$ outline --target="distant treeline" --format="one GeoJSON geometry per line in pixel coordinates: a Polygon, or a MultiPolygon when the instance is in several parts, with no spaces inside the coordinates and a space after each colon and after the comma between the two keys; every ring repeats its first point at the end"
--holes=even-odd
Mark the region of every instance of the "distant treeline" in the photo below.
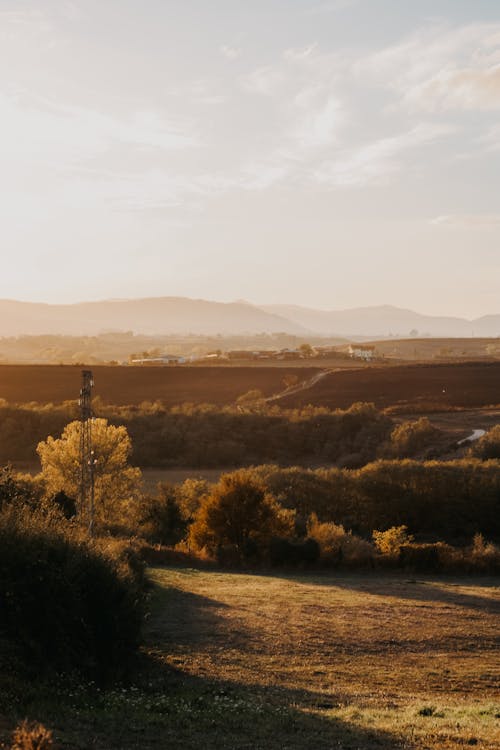
{"type": "MultiPolygon", "coordinates": [[[[188,405],[166,409],[160,404],[147,404],[140,407],[101,407],[96,411],[111,423],[125,425],[132,440],[133,448],[132,463],[142,467],[166,467],[189,466],[194,468],[247,465],[272,462],[287,464],[315,462],[326,463],[341,461],[343,465],[360,466],[376,457],[381,445],[388,440],[394,427],[392,420],[378,411],[370,404],[355,404],[348,409],[331,411],[323,408],[307,407],[300,410],[282,410],[276,406],[262,406],[255,410],[241,410],[235,407],[220,408],[188,405]]],[[[79,416],[75,402],[68,402],[60,406],[46,405],[0,406],[0,463],[36,461],[36,445],[50,435],[58,437],[67,423],[79,416]]]]}

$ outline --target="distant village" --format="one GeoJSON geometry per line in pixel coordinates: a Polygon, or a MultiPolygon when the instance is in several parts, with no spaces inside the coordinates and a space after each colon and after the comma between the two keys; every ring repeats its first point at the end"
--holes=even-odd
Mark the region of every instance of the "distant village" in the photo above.
{"type": "Polygon", "coordinates": [[[135,365],[176,365],[181,364],[239,362],[257,361],[265,363],[267,361],[290,361],[339,358],[344,359],[348,358],[370,362],[376,358],[376,347],[372,345],[350,344],[346,346],[312,346],[308,344],[303,344],[296,348],[286,348],[275,350],[249,350],[241,349],[224,351],[218,350],[201,355],[184,356],[165,354],[154,356],[130,357],[128,364],[135,365]]]}

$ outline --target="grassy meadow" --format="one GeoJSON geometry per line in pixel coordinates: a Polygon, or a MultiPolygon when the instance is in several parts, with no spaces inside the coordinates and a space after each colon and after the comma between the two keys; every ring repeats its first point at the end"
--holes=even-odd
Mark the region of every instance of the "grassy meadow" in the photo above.
{"type": "Polygon", "coordinates": [[[161,748],[259,749],[277,750],[307,748],[450,750],[471,746],[494,750],[500,746],[498,621],[500,592],[497,579],[474,578],[462,579],[426,578],[409,579],[403,575],[359,574],[320,575],[296,574],[244,574],[205,570],[156,568],[148,570],[153,586],[143,649],[133,681],[107,691],[80,685],[57,696],[57,685],[44,700],[38,692],[24,697],[26,713],[52,727],[59,748],[104,748],[114,750],[161,748]]]}

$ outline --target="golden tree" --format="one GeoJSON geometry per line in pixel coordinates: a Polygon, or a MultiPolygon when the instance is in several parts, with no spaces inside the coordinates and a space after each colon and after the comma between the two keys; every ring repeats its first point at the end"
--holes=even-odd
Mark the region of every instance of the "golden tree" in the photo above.
{"type": "Polygon", "coordinates": [[[283,509],[260,481],[248,470],[240,470],[222,476],[209,495],[203,500],[190,528],[189,543],[196,548],[205,549],[212,554],[217,554],[218,550],[225,547],[234,549],[239,557],[245,557],[253,551],[262,551],[273,536],[290,536],[293,532],[293,513],[283,509]]]}
{"type": "MultiPolygon", "coordinates": [[[[131,441],[125,426],[111,426],[105,418],[94,418],[92,422],[92,444],[94,452],[94,477],[96,518],[102,520],[118,520],[129,504],[138,499],[141,487],[141,470],[129,465],[128,461],[132,450],[131,441]]],[[[47,494],[54,495],[61,490],[70,497],[78,500],[81,475],[80,452],[80,437],[82,424],[79,420],[67,424],[59,440],[49,436],[46,441],[40,442],[37,447],[37,452],[40,458],[47,494]]]]}

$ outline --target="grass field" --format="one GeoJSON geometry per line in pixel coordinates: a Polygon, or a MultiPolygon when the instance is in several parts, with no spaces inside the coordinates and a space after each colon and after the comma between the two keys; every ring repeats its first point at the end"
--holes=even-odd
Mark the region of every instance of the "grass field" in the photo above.
{"type": "Polygon", "coordinates": [[[62,748],[117,750],[164,748],[297,750],[307,748],[450,750],[472,746],[493,750],[500,748],[499,639],[500,588],[498,579],[411,579],[386,575],[255,575],[184,569],[152,569],[149,574],[155,586],[140,674],[133,683],[105,693],[79,688],[61,693],[60,704],[37,699],[26,712],[32,717],[45,721],[53,727],[62,748]]]}

